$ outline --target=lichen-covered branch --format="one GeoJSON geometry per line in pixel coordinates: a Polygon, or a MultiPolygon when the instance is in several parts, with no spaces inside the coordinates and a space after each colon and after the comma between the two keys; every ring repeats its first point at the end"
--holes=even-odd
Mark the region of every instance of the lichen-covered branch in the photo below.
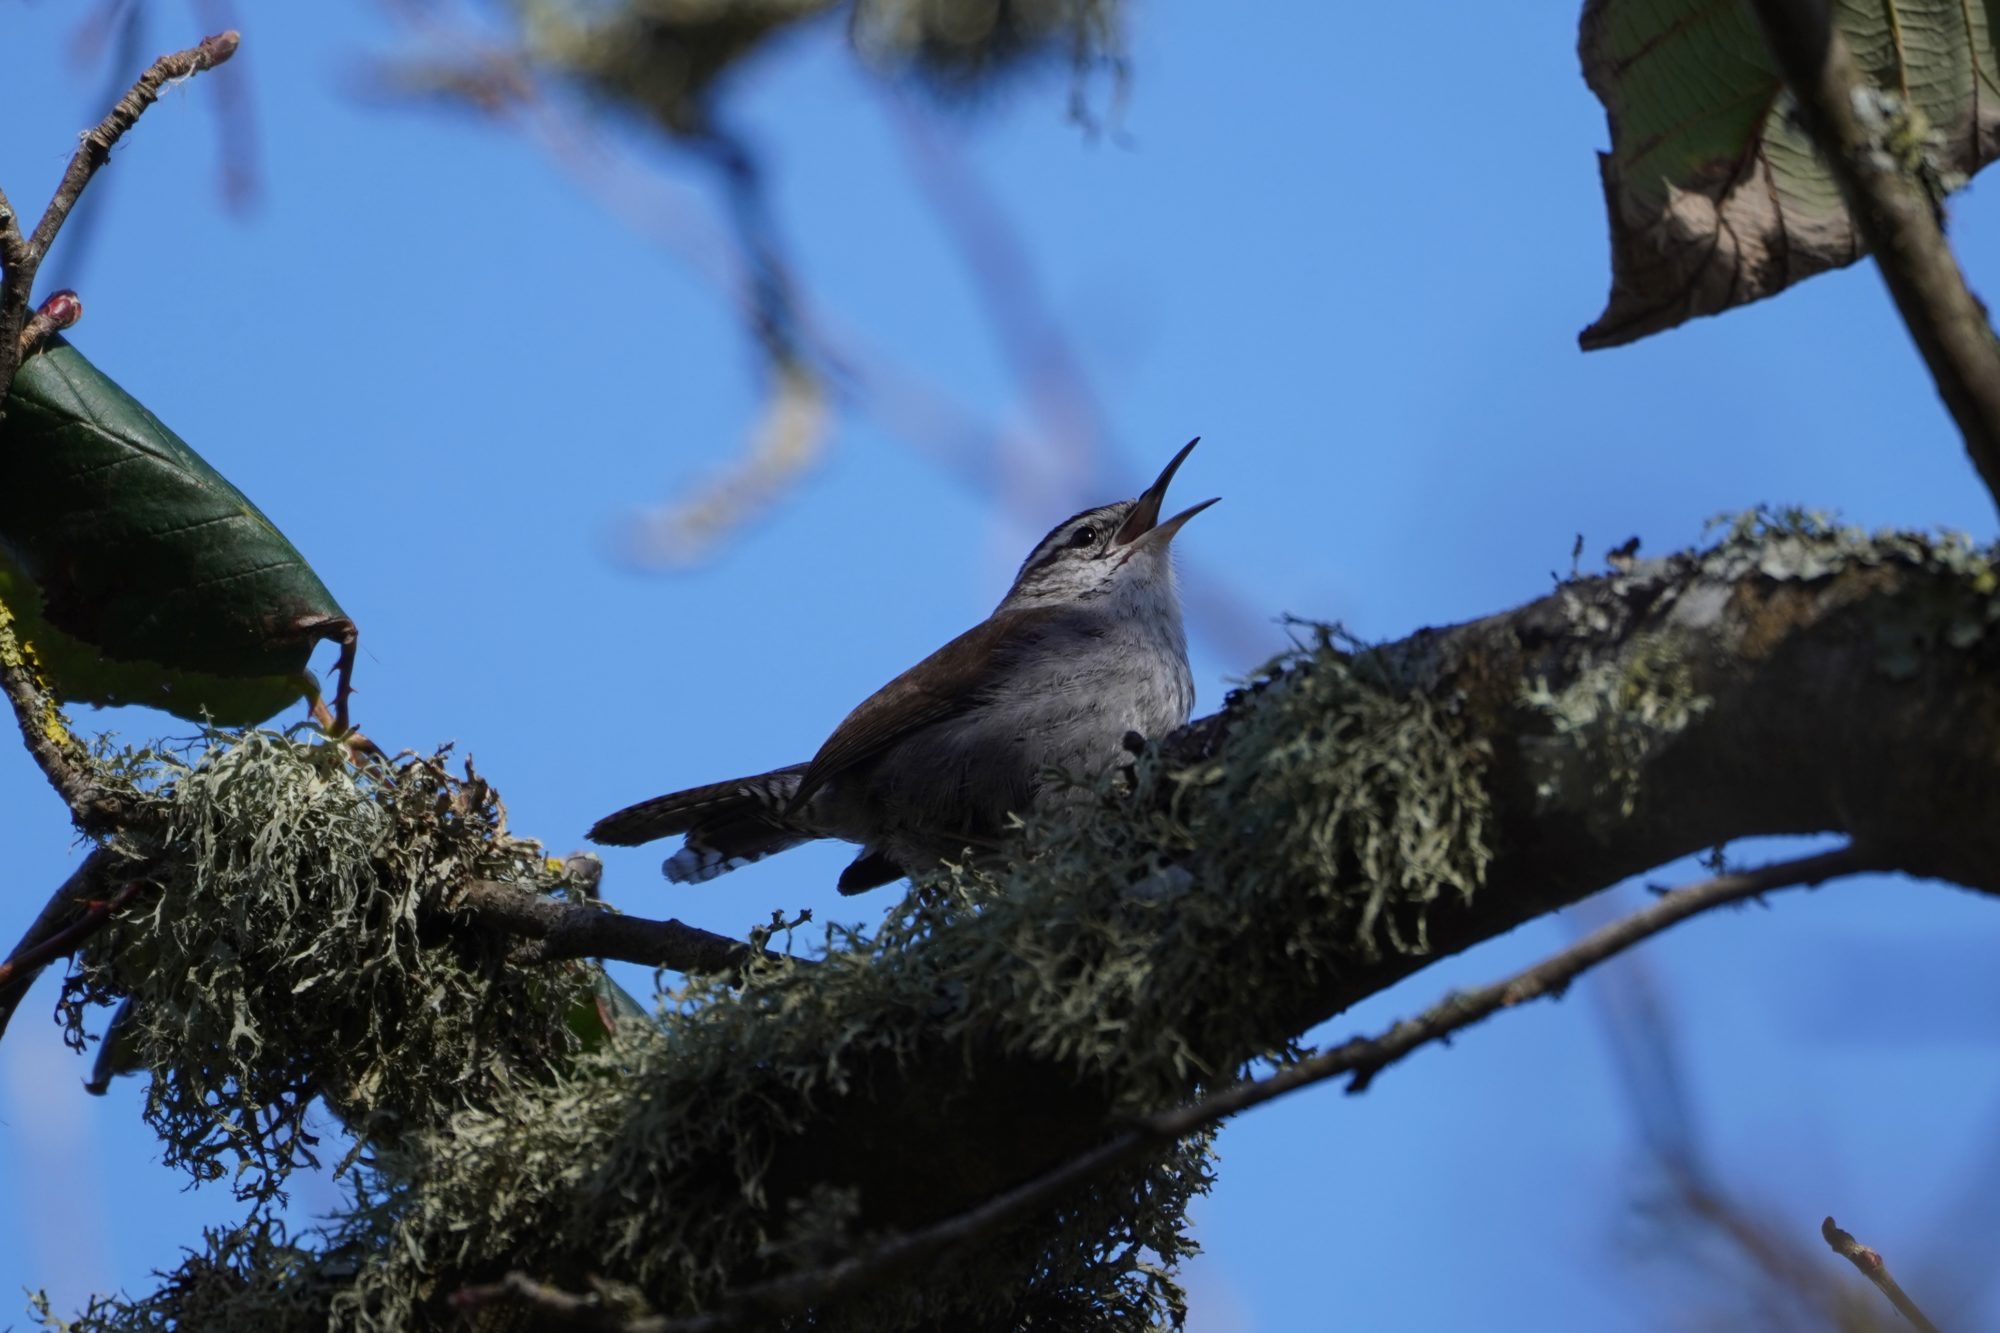
{"type": "Polygon", "coordinates": [[[1798,103],[1800,113],[1835,178],[1902,317],[1964,439],[1969,456],[1991,495],[2000,503],[2000,348],[1981,302],[1970,291],[1942,230],[1937,201],[1888,141],[1891,120],[1911,114],[1906,107],[1892,107],[1866,83],[1831,17],[1827,0],[1746,0],[1758,19],[1768,45],[1798,103]]]}
{"type": "Polygon", "coordinates": [[[126,812],[124,803],[97,783],[85,748],[72,733],[55,697],[44,681],[32,649],[16,635],[13,617],[4,602],[0,602],[0,684],[13,710],[27,750],[68,807],[79,829],[94,833],[106,831],[126,812]]]}
{"type": "MultiPolygon", "coordinates": [[[[1838,530],[1801,515],[1751,515],[1708,548],[1564,583],[1543,599],[1484,620],[1368,647],[1319,633],[1087,801],[1031,819],[1009,856],[962,869],[905,898],[873,935],[834,934],[814,967],[779,960],[688,983],[652,1030],[635,1024],[541,1079],[503,1080],[448,1116],[426,1109],[330,1242],[338,1261],[287,1251],[291,1288],[372,1312],[359,1328],[445,1327],[449,1292],[520,1274],[558,1293],[601,1280],[674,1320],[722,1309],[731,1292],[821,1269],[884,1235],[919,1235],[1112,1145],[1151,1117],[1228,1094],[1255,1059],[1432,962],[1655,866],[1745,835],[1845,832],[1866,855],[1805,863],[1808,870],[1888,867],[2000,892],[2000,572],[1993,553],[1954,539],[1838,530]]],[[[1165,1272],[1187,1249],[1183,1209],[1208,1176],[1199,1134],[1114,1162],[955,1255],[801,1316],[817,1330],[1070,1323],[1112,1309],[1114,1328],[1170,1319],[1180,1297],[1165,1272]]],[[[297,1328],[273,1313],[275,1270],[214,1261],[211,1278],[163,1289],[161,1302],[208,1295],[204,1328],[297,1328]]],[[[178,915],[188,958],[215,955],[178,915]]],[[[220,902],[271,893],[240,880],[220,902]]]]}
{"type": "Polygon", "coordinates": [[[727,1294],[717,1309],[678,1319],[649,1316],[617,1321],[598,1297],[557,1291],[515,1272],[504,1281],[458,1292],[453,1303],[464,1310],[513,1301],[565,1323],[616,1328],[621,1333],[739,1333],[843,1299],[978,1242],[1070,1194],[1094,1176],[1140,1163],[1147,1155],[1241,1112],[1329,1079],[1350,1076],[1349,1092],[1360,1092],[1384,1069],[1431,1043],[1443,1041],[1506,1008],[1562,994],[1582,973],[1695,915],[1789,887],[1817,885],[1833,878],[1876,868],[1866,854],[1852,847],[1725,875],[1674,891],[1535,965],[1491,985],[1454,995],[1372,1038],[1357,1037],[1262,1079],[1243,1082],[1182,1106],[1145,1116],[1096,1148],[969,1210],[918,1231],[877,1242],[833,1265],[794,1273],[727,1294]]]}

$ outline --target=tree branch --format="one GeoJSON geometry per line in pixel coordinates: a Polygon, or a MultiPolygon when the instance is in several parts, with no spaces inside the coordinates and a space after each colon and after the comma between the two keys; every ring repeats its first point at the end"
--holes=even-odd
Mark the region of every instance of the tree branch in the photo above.
{"type": "Polygon", "coordinates": [[[1749,0],[1768,46],[1797,101],[1801,116],[1847,201],[1848,208],[1947,407],[1961,431],[1971,460],[1992,496],[2000,502],[2000,349],[1981,302],[1971,293],[1946,240],[1933,196],[1883,144],[1883,128],[1867,123],[1869,89],[1831,18],[1826,0],[1749,0]]]}
{"type": "Polygon", "coordinates": [[[1837,1227],[1833,1218],[1829,1216],[1824,1219],[1821,1230],[1822,1235],[1834,1252],[1847,1259],[1876,1285],[1907,1322],[1923,1333],[1939,1333],[1938,1329],[1903,1290],[1888,1270],[1879,1252],[1862,1244],[1851,1234],[1837,1227]]]}
{"type": "Polygon", "coordinates": [[[487,925],[537,940],[520,961],[538,963],[585,957],[617,960],[670,969],[688,974],[740,971],[757,953],[746,943],[673,920],[662,921],[625,915],[591,903],[566,903],[502,883],[481,880],[468,886],[451,904],[454,910],[465,912],[487,925]]]}
{"type": "MultiPolygon", "coordinates": [[[[1449,709],[1469,741],[1485,748],[1492,857],[1470,899],[1441,898],[1426,909],[1424,947],[1343,957],[1338,966],[1310,966],[1272,955],[1259,964],[1296,978],[1233,1013],[1250,1040],[1206,1053],[1207,1068],[1233,1068],[1448,956],[1657,866],[1742,837],[1843,832],[1883,866],[2000,893],[2000,832],[1989,794],[2000,789],[2000,632],[1986,630],[1990,555],[1920,538],[1873,539],[1768,520],[1706,552],[1642,561],[1610,577],[1570,580],[1541,600],[1486,619],[1367,649],[1362,667],[1449,709]]],[[[774,1201],[802,1195],[830,1179],[860,1196],[864,1229],[909,1233],[977,1205],[1102,1144],[1116,1091],[1067,1062],[940,1035],[893,1060],[851,1059],[846,1086],[817,1104],[815,1118],[779,1145],[767,1184],[774,1201]]],[[[1165,771],[1210,772],[1265,762],[1248,741],[1265,702],[1318,681],[1311,660],[1261,683],[1264,693],[1193,724],[1157,747],[1165,771]]],[[[1354,900],[1300,890],[1259,901],[1239,934],[1216,935],[1202,946],[1220,957],[1256,946],[1258,913],[1296,913],[1295,931],[1325,930],[1354,900]]],[[[1246,804],[1232,814],[1242,828],[1282,827],[1322,810],[1246,804]]],[[[1187,865],[1203,892],[1231,893],[1230,885],[1201,883],[1205,853],[1193,848],[1187,865]]]]}
{"type": "Polygon", "coordinates": [[[208,70],[228,60],[239,47],[239,33],[229,31],[206,38],[194,47],[158,58],[119,100],[99,124],[85,132],[53,196],[31,236],[24,238],[19,218],[4,194],[0,194],[0,307],[0,416],[16,371],[30,348],[24,338],[30,322],[30,304],[34,279],[58,233],[93,176],[108,159],[112,147],[132,127],[168,83],[208,70]]]}
{"type": "Polygon", "coordinates": [[[157,99],[166,85],[215,68],[233,56],[240,45],[240,33],[233,30],[206,37],[194,47],[159,57],[119,100],[98,125],[86,131],[29,243],[33,257],[38,261],[47,254],[65,220],[95,173],[108,159],[111,149],[157,99]]]}
{"type": "Polygon", "coordinates": [[[1357,1037],[1260,1080],[1246,1081],[1180,1107],[1147,1116],[1095,1148],[964,1213],[886,1241],[827,1267],[795,1273],[729,1293],[718,1309],[682,1319],[653,1316],[613,1324],[597,1298],[560,1292],[516,1272],[500,1283],[459,1291],[453,1303],[465,1309],[501,1301],[519,1301],[546,1315],[630,1333],[734,1333],[850,1296],[1018,1222],[1058,1201],[1092,1178],[1138,1163],[1152,1152],[1233,1115],[1326,1080],[1349,1076],[1349,1093],[1362,1092],[1382,1070],[1499,1012],[1535,999],[1559,997],[1580,974],[1692,916],[1788,887],[1817,885],[1829,879],[1886,867],[1881,859],[1851,846],[1742,873],[1726,874],[1664,895],[1648,907],[1592,933],[1568,948],[1498,983],[1448,997],[1413,1019],[1399,1022],[1373,1039],[1357,1037]]]}

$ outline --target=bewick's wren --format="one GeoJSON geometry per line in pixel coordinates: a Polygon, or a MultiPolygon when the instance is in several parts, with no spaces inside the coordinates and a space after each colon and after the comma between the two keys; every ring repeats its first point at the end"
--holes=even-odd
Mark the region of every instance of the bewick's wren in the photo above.
{"type": "Polygon", "coordinates": [[[1188,720],[1194,695],[1169,548],[1176,531],[1213,499],[1158,521],[1167,486],[1197,441],[1189,441],[1138,498],[1084,511],[1060,524],[1034,547],[993,615],[887,684],[850,713],[808,763],[656,797],[601,819],[587,835],[599,843],[631,845],[682,833],[686,844],[663,864],[666,877],[677,882],[701,882],[812,839],[833,838],[861,844],[863,850],[839,877],[840,892],[854,894],[997,844],[1009,813],[1026,811],[1042,792],[1049,769],[1090,776],[1117,761],[1128,732],[1154,738],[1188,720]]]}

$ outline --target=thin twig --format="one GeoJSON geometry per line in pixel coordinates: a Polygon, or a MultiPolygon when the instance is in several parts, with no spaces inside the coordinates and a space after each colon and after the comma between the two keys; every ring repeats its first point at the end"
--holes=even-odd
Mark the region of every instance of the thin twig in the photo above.
{"type": "Polygon", "coordinates": [[[39,261],[21,230],[20,219],[4,193],[0,191],[0,418],[4,418],[5,401],[22,356],[23,335],[30,317],[30,303],[33,283],[39,261]]]}
{"type": "Polygon", "coordinates": [[[30,301],[35,275],[70,213],[93,176],[108,159],[111,149],[170,83],[216,67],[236,52],[240,38],[234,30],[206,38],[194,47],[159,58],[118,101],[99,124],[84,133],[56,191],[31,235],[23,238],[18,216],[0,193],[0,266],[4,266],[4,278],[0,278],[0,406],[4,402],[22,358],[22,339],[30,320],[30,301]]]}
{"type": "Polygon", "coordinates": [[[1937,1327],[1902,1289],[1889,1271],[1879,1252],[1862,1244],[1851,1234],[1839,1228],[1829,1215],[1823,1221],[1821,1234],[1833,1251],[1852,1262],[1859,1271],[1876,1285],[1907,1322],[1923,1333],[1939,1333],[1937,1327]]]}
{"type": "Polygon", "coordinates": [[[211,69],[227,61],[238,49],[240,36],[232,30],[205,38],[193,47],[157,59],[96,126],[85,132],[49,205],[29,242],[36,260],[45,257],[64,221],[94,174],[107,161],[112,148],[158,98],[165,85],[211,69]]]}
{"type": "Polygon", "coordinates": [[[478,881],[465,888],[451,905],[488,925],[540,941],[523,957],[526,962],[549,962],[584,957],[619,960],[694,974],[739,971],[757,955],[749,944],[673,920],[663,921],[617,913],[594,903],[565,903],[502,882],[478,881]]]}
{"type": "Polygon", "coordinates": [[[1841,189],[1851,215],[1871,253],[1989,492],[2000,502],[2000,350],[1982,304],[1970,291],[1946,240],[1932,195],[1882,142],[1882,131],[1865,123],[1856,97],[1869,91],[1843,38],[1833,25],[1826,0],[1749,0],[1766,41],[1796,99],[1803,119],[1841,189]]]}
{"type": "Polygon", "coordinates": [[[1716,1275],[1743,1290],[1711,1294],[1730,1308],[1796,1308],[1806,1328],[1844,1328],[1855,1294],[1847,1284],[1830,1280],[1820,1256],[1806,1251],[1787,1223],[1774,1222],[1708,1161],[1677,1034],[1655,971],[1643,958],[1629,957],[1617,969],[1598,972],[1591,998],[1606,1024],[1606,1051],[1623,1084],[1641,1140],[1658,1171],[1660,1189],[1648,1195],[1646,1212],[1663,1248],[1677,1249],[1704,1267],[1717,1255],[1747,1261],[1716,1268],[1716,1275]]]}
{"type": "MultiPolygon", "coordinates": [[[[1093,1177],[1137,1163],[1156,1150],[1230,1116],[1316,1083],[1347,1075],[1349,1093],[1362,1091],[1382,1069],[1503,1009],[1538,998],[1558,996],[1583,972],[1691,916],[1787,887],[1817,884],[1834,877],[1887,867],[1887,862],[1851,846],[1746,872],[1724,875],[1666,894],[1642,910],[1594,932],[1563,951],[1501,982],[1454,996],[1372,1038],[1357,1037],[1260,1080],[1243,1082],[1184,1106],[1146,1116],[1102,1144],[1039,1177],[932,1226],[892,1238],[827,1267],[800,1272],[735,1290],[715,1310],[683,1318],[650,1316],[616,1325],[621,1333],[724,1333],[759,1326],[875,1285],[1045,1208],[1093,1177]]],[[[494,1300],[515,1295],[514,1289],[492,1290],[494,1300]]]]}

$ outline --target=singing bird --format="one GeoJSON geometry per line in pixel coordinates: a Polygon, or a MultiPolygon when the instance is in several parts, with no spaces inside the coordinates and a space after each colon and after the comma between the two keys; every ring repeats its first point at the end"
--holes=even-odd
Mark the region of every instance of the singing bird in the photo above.
{"type": "Polygon", "coordinates": [[[656,797],[600,819],[587,835],[598,843],[629,846],[684,833],[685,843],[662,867],[671,882],[701,882],[816,838],[860,843],[861,852],[838,878],[842,894],[858,893],[997,845],[1008,818],[1047,798],[1052,771],[1087,777],[1118,763],[1130,732],[1154,739],[1187,721],[1195,698],[1169,547],[1179,529],[1213,498],[1159,521],[1165,492],[1197,440],[1181,448],[1150,487],[1133,499],[1086,510],[1060,523],[1034,546],[993,615],[891,681],[856,707],[807,762],[656,797]]]}

